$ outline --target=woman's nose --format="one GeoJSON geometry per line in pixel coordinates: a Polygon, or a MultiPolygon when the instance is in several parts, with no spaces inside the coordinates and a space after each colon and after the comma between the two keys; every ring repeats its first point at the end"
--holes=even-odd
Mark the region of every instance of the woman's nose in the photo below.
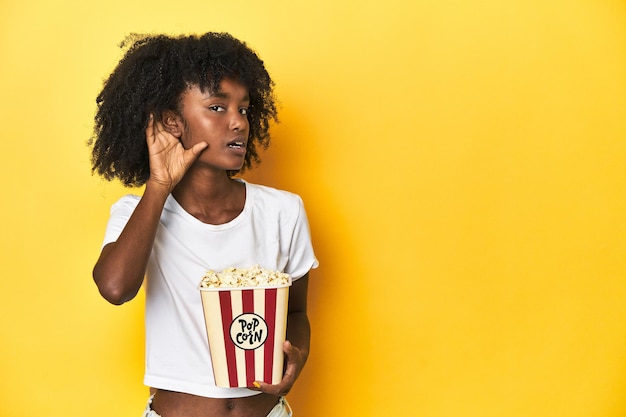
{"type": "Polygon", "coordinates": [[[234,111],[230,119],[230,128],[233,130],[242,130],[247,126],[248,122],[246,115],[241,114],[239,111],[234,111]]]}

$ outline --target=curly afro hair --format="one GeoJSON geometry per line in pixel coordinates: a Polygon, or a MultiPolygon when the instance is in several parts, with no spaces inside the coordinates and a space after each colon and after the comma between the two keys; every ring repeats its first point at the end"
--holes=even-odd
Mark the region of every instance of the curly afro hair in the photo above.
{"type": "Polygon", "coordinates": [[[149,179],[150,171],[145,131],[150,113],[158,120],[164,110],[180,111],[180,99],[183,92],[191,86],[197,86],[204,91],[216,92],[223,78],[232,78],[248,88],[250,100],[248,119],[251,130],[242,171],[260,162],[258,151],[259,146],[267,148],[270,138],[269,131],[270,121],[277,121],[277,110],[273,91],[274,85],[261,59],[247,45],[228,34],[211,32],[201,35],[172,37],[164,35],[130,35],[119,46],[128,50],[106,82],[97,99],[97,110],[93,135],[89,142],[92,147],[92,170],[108,180],[118,179],[126,186],[141,186],[149,179]]]}

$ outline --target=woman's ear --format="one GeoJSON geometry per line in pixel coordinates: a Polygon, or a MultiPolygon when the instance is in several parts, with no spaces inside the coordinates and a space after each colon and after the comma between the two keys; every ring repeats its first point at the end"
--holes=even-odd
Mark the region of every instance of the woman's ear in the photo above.
{"type": "Polygon", "coordinates": [[[166,131],[174,136],[179,139],[182,137],[183,131],[183,122],[181,117],[172,110],[166,110],[161,113],[161,118],[163,126],[166,131]]]}

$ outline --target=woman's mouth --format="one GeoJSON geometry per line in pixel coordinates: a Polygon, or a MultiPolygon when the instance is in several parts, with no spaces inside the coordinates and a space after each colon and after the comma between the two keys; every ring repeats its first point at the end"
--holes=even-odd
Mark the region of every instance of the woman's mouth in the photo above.
{"type": "Polygon", "coordinates": [[[227,146],[231,148],[244,148],[244,150],[246,146],[245,142],[241,141],[233,141],[235,142],[230,142],[227,146]]]}
{"type": "Polygon", "coordinates": [[[242,140],[236,140],[231,142],[230,141],[227,145],[227,146],[230,150],[240,156],[246,155],[245,154],[247,149],[246,144],[246,142],[242,140]]]}

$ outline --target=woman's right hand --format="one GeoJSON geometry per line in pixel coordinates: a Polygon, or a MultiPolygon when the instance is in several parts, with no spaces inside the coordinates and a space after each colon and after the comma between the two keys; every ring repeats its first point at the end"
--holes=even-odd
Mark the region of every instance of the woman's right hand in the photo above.
{"type": "Polygon", "coordinates": [[[150,177],[148,181],[160,187],[164,187],[169,194],[182,178],[185,173],[202,152],[209,145],[205,142],[196,143],[191,149],[185,149],[179,139],[166,130],[161,122],[155,120],[151,113],[146,130],[146,139],[149,153],[150,177]]]}
{"type": "Polygon", "coordinates": [[[179,139],[166,130],[161,122],[156,122],[151,114],[145,133],[149,153],[150,177],[146,185],[146,190],[133,212],[117,240],[106,245],[103,249],[93,271],[93,277],[103,297],[113,304],[121,304],[134,298],[141,287],[145,275],[147,262],[151,253],[157,229],[164,205],[168,196],[203,150],[208,146],[206,142],[199,143],[189,149],[185,149],[179,139]]]}

